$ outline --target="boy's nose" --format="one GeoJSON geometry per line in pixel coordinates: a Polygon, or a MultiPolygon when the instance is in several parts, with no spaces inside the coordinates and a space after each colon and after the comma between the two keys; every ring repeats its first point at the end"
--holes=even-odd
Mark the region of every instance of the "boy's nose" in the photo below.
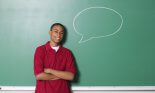
{"type": "Polygon", "coordinates": [[[58,33],[57,36],[60,37],[61,35],[61,33],[58,33]]]}

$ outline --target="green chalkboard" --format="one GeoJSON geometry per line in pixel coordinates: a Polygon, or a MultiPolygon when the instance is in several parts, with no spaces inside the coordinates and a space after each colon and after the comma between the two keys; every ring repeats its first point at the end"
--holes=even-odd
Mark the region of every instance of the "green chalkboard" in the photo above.
{"type": "Polygon", "coordinates": [[[69,48],[72,52],[75,58],[76,65],[78,69],[78,75],[76,79],[72,84],[76,86],[155,86],[155,0],[0,0],[0,86],[35,86],[35,81],[33,73],[33,57],[36,47],[40,45],[44,44],[50,39],[48,34],[51,24],[57,22],[61,23],[65,25],[67,29],[67,39],[63,46],[69,48]]]}

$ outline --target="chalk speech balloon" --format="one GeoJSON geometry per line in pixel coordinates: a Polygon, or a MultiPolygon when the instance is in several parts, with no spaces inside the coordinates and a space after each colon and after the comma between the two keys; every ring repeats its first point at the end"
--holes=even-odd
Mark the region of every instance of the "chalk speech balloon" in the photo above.
{"type": "Polygon", "coordinates": [[[83,43],[96,38],[99,38],[111,36],[115,34],[120,31],[120,28],[121,30],[123,24],[123,20],[122,15],[115,10],[110,8],[104,7],[90,7],[88,8],[87,8],[83,10],[76,14],[76,15],[73,20],[73,26],[74,30],[77,34],[81,36],[81,38],[79,42],[79,43],[83,43]]]}

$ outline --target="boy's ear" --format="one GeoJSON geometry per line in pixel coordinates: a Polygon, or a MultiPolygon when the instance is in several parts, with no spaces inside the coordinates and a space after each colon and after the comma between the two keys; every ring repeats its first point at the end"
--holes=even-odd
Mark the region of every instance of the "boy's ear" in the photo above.
{"type": "Polygon", "coordinates": [[[51,32],[51,31],[48,32],[50,36],[51,32]]]}

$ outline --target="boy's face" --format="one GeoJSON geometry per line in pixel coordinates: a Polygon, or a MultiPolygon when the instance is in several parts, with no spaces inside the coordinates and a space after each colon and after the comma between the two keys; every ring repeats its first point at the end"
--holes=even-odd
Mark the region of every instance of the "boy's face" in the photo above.
{"type": "Polygon", "coordinates": [[[57,25],[52,28],[52,31],[49,32],[51,39],[52,42],[56,44],[60,43],[63,38],[64,34],[64,32],[61,26],[57,25]]]}

